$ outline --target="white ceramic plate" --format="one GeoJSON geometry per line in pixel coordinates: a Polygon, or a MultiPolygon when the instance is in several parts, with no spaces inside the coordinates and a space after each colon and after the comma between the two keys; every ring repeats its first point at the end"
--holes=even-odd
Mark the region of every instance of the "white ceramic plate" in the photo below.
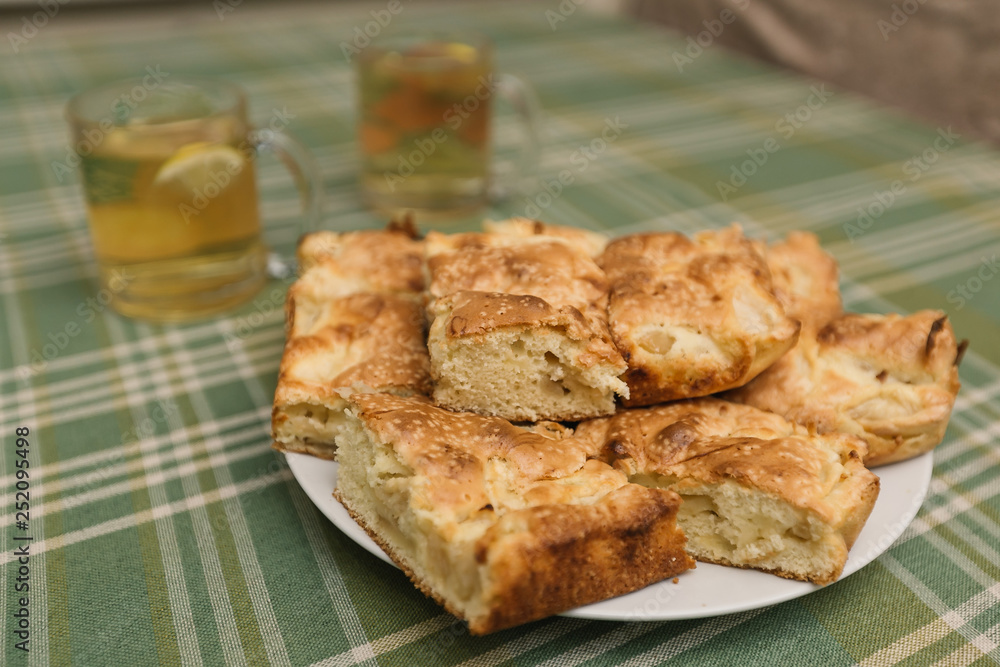
{"type": "MultiPolygon", "coordinates": [[[[681,574],[676,585],[670,579],[628,594],[575,609],[562,614],[571,617],[606,620],[676,620],[715,616],[764,607],[806,595],[822,588],[808,583],[788,580],[760,572],[699,563],[697,569],[681,574]]],[[[873,512],[851,551],[841,579],[862,568],[889,548],[915,516],[927,492],[933,467],[932,452],[917,458],[874,469],[881,480],[881,490],[873,512]]],[[[305,455],[288,454],[287,459],[293,475],[319,509],[341,530],[362,547],[386,562],[392,562],[354,521],[343,507],[332,495],[336,482],[337,464],[305,455]]]]}

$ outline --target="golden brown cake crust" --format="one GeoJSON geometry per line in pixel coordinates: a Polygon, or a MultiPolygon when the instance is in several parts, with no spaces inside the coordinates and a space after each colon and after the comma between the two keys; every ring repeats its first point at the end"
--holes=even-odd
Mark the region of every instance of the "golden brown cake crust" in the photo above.
{"type": "Polygon", "coordinates": [[[600,362],[611,364],[621,364],[621,357],[611,340],[601,320],[587,319],[575,308],[567,305],[557,309],[544,300],[534,296],[466,291],[462,291],[436,300],[433,313],[447,313],[445,332],[448,337],[458,337],[479,335],[500,329],[521,328],[528,332],[538,327],[548,327],[560,330],[573,341],[587,341],[587,346],[575,360],[581,367],[588,367],[600,362]]]}
{"type": "MultiPolygon", "coordinates": [[[[810,510],[828,522],[835,521],[843,509],[828,506],[825,499],[840,477],[829,478],[824,469],[832,463],[843,464],[864,454],[865,446],[859,439],[837,435],[825,439],[819,447],[805,429],[774,414],[713,398],[701,398],[642,409],[623,410],[608,419],[601,451],[627,469],[716,483],[725,478],[735,479],[780,498],[796,507],[810,510]]],[[[599,420],[593,420],[578,427],[580,437],[585,437],[599,420]]]]}
{"type": "Polygon", "coordinates": [[[446,237],[432,232],[428,236],[428,267],[431,278],[428,291],[435,298],[462,291],[496,292],[517,295],[531,295],[544,300],[554,307],[571,306],[583,312],[590,310],[604,311],[607,301],[608,283],[603,273],[589,257],[566,243],[545,237],[509,238],[503,235],[481,234],[463,234],[446,237]]]}
{"type": "MultiPolygon", "coordinates": [[[[696,565],[684,551],[684,537],[676,531],[674,519],[680,499],[676,494],[629,484],[612,492],[605,498],[589,506],[547,505],[514,512],[507,521],[495,526],[478,547],[483,562],[489,561],[498,578],[491,591],[493,601],[488,614],[476,619],[468,619],[470,634],[483,635],[537,620],[593,602],[619,596],[680,574],[696,565]],[[505,532],[516,522],[515,533],[505,532]]],[[[334,495],[358,524],[407,576],[416,588],[454,615],[462,617],[462,611],[417,576],[404,557],[335,491],[334,495]]]]}
{"type": "Polygon", "coordinates": [[[483,228],[488,233],[522,237],[535,236],[546,236],[566,242],[574,246],[588,256],[596,257],[601,253],[608,243],[608,237],[598,232],[572,227],[547,224],[540,221],[522,217],[516,217],[501,221],[484,221],[483,228]]]}
{"type": "Polygon", "coordinates": [[[672,492],[629,484],[615,490],[592,505],[543,505],[507,515],[488,531],[477,547],[479,558],[498,574],[491,591],[493,602],[488,618],[469,625],[473,634],[490,632],[562,612],[585,604],[618,596],[674,576],[695,566],[694,562],[684,551],[684,538],[676,529],[675,518],[680,499],[672,492]]]}
{"type": "Polygon", "coordinates": [[[956,368],[957,344],[953,330],[945,312],[937,310],[923,310],[908,316],[893,314],[883,316],[856,314],[847,314],[830,323],[818,332],[817,340],[821,346],[828,348],[846,348],[872,361],[883,360],[898,374],[909,379],[946,378],[948,387],[958,389],[956,368]]]}
{"type": "MultiPolygon", "coordinates": [[[[840,563],[807,576],[780,568],[760,568],[786,578],[805,579],[821,585],[838,579],[849,550],[873,508],[879,490],[878,478],[864,467],[861,458],[866,447],[860,439],[841,434],[816,436],[774,414],[713,398],[699,398],[653,407],[619,411],[616,415],[580,423],[575,435],[593,441],[605,458],[630,475],[661,476],[683,496],[689,490],[729,481],[756,491],[760,491],[814,517],[840,536],[840,563]]],[[[698,556],[702,560],[743,567],[752,565],[698,556]]]]}
{"type": "Polygon", "coordinates": [[[599,260],[611,284],[609,315],[612,338],[630,367],[625,376],[631,394],[624,405],[638,406],[682,398],[701,396],[745,384],[793,345],[798,333],[799,323],[787,317],[773,293],[768,267],[753,243],[746,239],[737,225],[719,232],[702,232],[692,240],[678,233],[639,234],[612,240],[599,260]]]}
{"type": "MultiPolygon", "coordinates": [[[[332,434],[323,437],[313,429],[290,423],[295,418],[325,422],[331,418],[322,413],[329,411],[335,419],[345,406],[343,395],[357,390],[386,391],[407,395],[428,395],[431,390],[429,359],[424,341],[424,320],[422,307],[412,300],[389,294],[361,293],[309,305],[309,309],[304,308],[293,285],[287,300],[289,332],[280,366],[272,413],[272,432],[275,449],[303,453],[329,459],[335,458],[336,448],[332,434]]],[[[321,431],[324,424],[315,424],[321,431]]]]}
{"type": "MultiPolygon", "coordinates": [[[[467,517],[489,503],[496,510],[519,506],[550,486],[545,481],[566,476],[585,467],[592,443],[569,437],[555,439],[516,426],[504,419],[465,412],[452,412],[427,403],[388,394],[357,394],[349,397],[356,415],[380,441],[390,443],[402,462],[431,482],[426,487],[410,490],[413,501],[417,506],[456,517],[467,517]],[[487,490],[484,474],[485,461],[498,457],[509,463],[517,474],[512,482],[516,493],[509,496],[502,494],[503,489],[487,490]]],[[[604,492],[621,485],[625,482],[608,468],[603,473],[612,477],[604,480],[593,470],[587,480],[590,485],[610,485],[604,492]]],[[[546,490],[545,503],[572,501],[577,491],[569,487],[561,498],[546,490]]]]}
{"type": "Polygon", "coordinates": [[[768,247],[766,257],[774,279],[775,292],[790,314],[804,322],[797,346],[748,384],[727,394],[727,398],[772,411],[824,433],[841,431],[863,437],[869,446],[864,463],[873,466],[909,459],[932,449],[942,441],[959,386],[957,365],[961,350],[943,311],[924,310],[910,316],[843,314],[839,293],[836,261],[820,248],[815,235],[793,231],[786,240],[768,247]]]}
{"type": "Polygon", "coordinates": [[[448,235],[432,232],[426,238],[431,323],[428,337],[435,401],[449,408],[502,416],[513,420],[572,419],[608,414],[614,410],[615,396],[629,393],[619,376],[627,368],[609,333],[607,322],[607,280],[598,265],[574,241],[546,234],[522,234],[515,228],[513,233],[473,233],[448,235]]]}
{"type": "Polygon", "coordinates": [[[422,245],[404,228],[392,225],[389,230],[342,233],[319,232],[302,237],[297,251],[304,273],[289,289],[286,299],[286,339],[272,411],[272,433],[275,449],[304,453],[323,458],[335,458],[336,449],[332,422],[342,418],[343,394],[355,391],[388,391],[405,395],[431,393],[429,358],[425,341],[426,327],[420,292],[423,286],[422,245]]]}
{"type": "MultiPolygon", "coordinates": [[[[680,500],[673,492],[629,484],[622,473],[590,457],[592,443],[567,436],[556,439],[514,426],[505,420],[466,413],[454,413],[420,402],[385,394],[352,395],[353,413],[377,440],[390,444],[403,465],[413,471],[407,494],[411,508],[432,514],[443,536],[459,534],[464,521],[489,519],[490,525],[476,540],[472,555],[484,572],[484,612],[469,619],[471,633],[483,634],[548,616],[574,607],[632,591],[691,568],[695,563],[684,553],[684,539],[674,523],[680,500]]],[[[448,600],[422,580],[390,543],[356,511],[355,516],[424,592],[448,605],[448,600]]],[[[354,499],[339,495],[350,511],[354,499]]]]}
{"type": "Polygon", "coordinates": [[[942,441],[960,384],[957,369],[960,352],[951,325],[942,311],[924,310],[908,316],[846,314],[830,322],[813,336],[803,336],[796,348],[751,383],[727,395],[734,400],[775,412],[823,433],[840,432],[861,436],[869,444],[865,464],[875,466],[913,458],[932,449],[942,441]]]}
{"type": "Polygon", "coordinates": [[[804,327],[815,331],[843,313],[839,284],[839,268],[835,259],[821,248],[817,236],[808,232],[791,232],[784,241],[770,245],[764,253],[772,278],[775,295],[782,304],[788,317],[801,321],[804,327]]]}
{"type": "Polygon", "coordinates": [[[301,310],[296,317],[296,296],[294,286],[290,293],[291,312],[289,322],[289,335],[279,372],[278,398],[291,389],[311,392],[318,397],[339,395],[342,388],[366,386],[373,389],[398,388],[425,394],[430,392],[429,364],[423,339],[424,319],[421,307],[414,301],[392,295],[364,293],[351,295],[319,304],[315,318],[304,322],[301,310]]]}
{"type": "Polygon", "coordinates": [[[326,265],[329,275],[343,276],[366,282],[365,291],[419,293],[424,287],[423,264],[424,249],[422,242],[416,239],[411,228],[390,225],[389,229],[345,232],[320,231],[305,235],[300,239],[297,250],[297,257],[302,275],[317,265],[326,265]]]}

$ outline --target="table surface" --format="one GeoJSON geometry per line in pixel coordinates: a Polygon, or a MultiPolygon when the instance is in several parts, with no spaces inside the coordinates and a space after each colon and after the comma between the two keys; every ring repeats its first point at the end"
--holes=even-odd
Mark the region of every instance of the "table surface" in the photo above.
{"type": "MultiPolygon", "coordinates": [[[[126,320],[106,310],[100,297],[77,176],[54,168],[70,151],[62,110],[70,94],[111,78],[142,75],[146,68],[227,77],[248,89],[254,117],[264,121],[278,108],[291,116],[287,129],[313,149],[324,175],[327,228],[374,227],[384,220],[362,208],[355,186],[353,73],[342,49],[383,5],[317,5],[298,12],[258,14],[237,4],[206,3],[178,19],[127,30],[112,22],[74,31],[44,27],[0,62],[0,367],[3,509],[0,664],[60,665],[235,664],[589,664],[994,664],[1000,657],[1000,346],[1000,154],[941,128],[927,127],[845,92],[707,47],[698,52],[685,38],[626,20],[558,10],[560,5],[401,5],[399,24],[484,30],[497,42],[499,67],[533,83],[545,112],[542,153],[528,191],[486,212],[493,217],[528,212],[550,221],[621,233],[673,229],[689,232],[740,221],[751,234],[774,239],[792,229],[812,230],[841,262],[846,305],[860,313],[944,309],[971,347],[961,368],[962,390],[944,443],[937,449],[930,492],[915,521],[886,553],[855,575],[800,599],[760,610],[692,621],[621,623],[552,618],[478,639],[412,587],[401,573],[357,547],[315,509],[269,442],[269,412],[283,340],[281,307],[286,283],[273,282],[251,303],[230,315],[188,325],[160,326],[126,320]],[[15,526],[16,429],[29,429],[30,519],[26,530],[15,526]],[[17,538],[30,536],[29,592],[18,592],[17,538]],[[28,597],[29,652],[15,648],[20,598],[28,597]]],[[[260,176],[271,243],[287,250],[298,234],[296,191],[278,165],[264,164],[260,176]]],[[[514,145],[519,133],[511,114],[498,114],[498,146],[514,145]]]]}

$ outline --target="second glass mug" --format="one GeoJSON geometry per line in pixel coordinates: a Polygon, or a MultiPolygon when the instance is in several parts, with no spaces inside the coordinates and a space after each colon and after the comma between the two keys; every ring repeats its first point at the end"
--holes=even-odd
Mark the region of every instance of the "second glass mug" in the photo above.
{"type": "Polygon", "coordinates": [[[363,198],[375,208],[392,213],[407,210],[436,214],[457,214],[469,212],[487,204],[491,194],[497,194],[533,169],[537,148],[537,104],[531,88],[515,77],[494,72],[492,43],[484,36],[471,32],[419,31],[381,35],[357,56],[357,80],[359,105],[358,134],[361,162],[361,190],[363,198]],[[523,138],[519,159],[512,165],[492,165],[491,127],[494,95],[506,100],[522,122],[523,138]],[[501,166],[507,166],[508,174],[498,173],[501,166]]]}
{"type": "Polygon", "coordinates": [[[220,313],[253,297],[271,275],[289,273],[288,263],[269,251],[262,240],[254,164],[259,151],[273,151],[290,168],[303,199],[305,232],[316,227],[320,213],[320,182],[315,165],[307,150],[274,128],[255,130],[247,120],[247,99],[240,87],[218,80],[176,76],[150,85],[138,80],[110,83],[81,93],[69,101],[67,114],[80,164],[91,233],[102,288],[110,294],[110,306],[124,315],[154,321],[182,321],[220,313]]]}

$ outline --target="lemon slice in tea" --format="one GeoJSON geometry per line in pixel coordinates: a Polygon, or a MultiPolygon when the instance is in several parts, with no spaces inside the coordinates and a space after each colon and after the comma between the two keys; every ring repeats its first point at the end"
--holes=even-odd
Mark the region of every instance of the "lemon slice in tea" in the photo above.
{"type": "Polygon", "coordinates": [[[196,142],[184,146],[162,164],[153,181],[154,187],[167,187],[175,191],[188,192],[193,194],[206,192],[206,187],[210,185],[220,188],[232,182],[234,178],[246,165],[243,155],[231,146],[206,142],[196,142]]]}

